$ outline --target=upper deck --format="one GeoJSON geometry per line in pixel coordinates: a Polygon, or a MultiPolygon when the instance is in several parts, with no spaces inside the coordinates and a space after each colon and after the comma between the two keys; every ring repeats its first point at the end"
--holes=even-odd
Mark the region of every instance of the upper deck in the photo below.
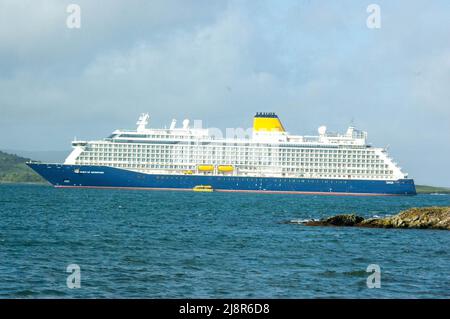
{"type": "MultiPolygon", "coordinates": [[[[201,121],[194,121],[194,127],[190,127],[190,121],[186,119],[183,123],[182,127],[176,127],[176,120],[172,120],[170,127],[161,129],[153,128],[147,128],[149,118],[148,114],[142,114],[137,123],[138,126],[136,130],[128,130],[120,129],[116,130],[108,137],[102,140],[107,142],[128,143],[167,143],[171,144],[176,143],[190,143],[194,142],[198,143],[229,144],[249,144],[282,145],[320,147],[328,146],[331,147],[344,146],[369,147],[366,142],[367,137],[367,133],[350,126],[344,134],[332,133],[328,132],[325,126],[319,127],[317,136],[310,136],[292,135],[285,130],[278,118],[274,113],[257,113],[253,127],[245,129],[239,128],[231,129],[227,129],[224,135],[219,129],[214,128],[206,129],[201,127],[201,121]],[[267,114],[267,119],[275,123],[260,122],[265,120],[261,114],[267,114]]],[[[81,145],[87,141],[73,141],[73,146],[81,145]]]]}

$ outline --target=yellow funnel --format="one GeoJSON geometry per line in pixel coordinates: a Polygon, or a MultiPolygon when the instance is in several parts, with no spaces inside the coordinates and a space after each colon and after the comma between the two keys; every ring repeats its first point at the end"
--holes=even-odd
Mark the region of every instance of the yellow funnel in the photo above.
{"type": "Polygon", "coordinates": [[[276,114],[274,113],[256,113],[255,118],[254,116],[253,129],[255,131],[271,131],[284,132],[285,130],[280,120],[276,114]]]}

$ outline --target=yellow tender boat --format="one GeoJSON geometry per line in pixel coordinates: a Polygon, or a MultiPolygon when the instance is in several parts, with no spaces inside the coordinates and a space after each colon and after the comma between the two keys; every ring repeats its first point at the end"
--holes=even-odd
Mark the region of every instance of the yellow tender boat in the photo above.
{"type": "Polygon", "coordinates": [[[212,192],[214,191],[211,185],[198,185],[193,188],[193,191],[198,192],[212,192]]]}
{"type": "Polygon", "coordinates": [[[218,171],[221,172],[233,172],[234,168],[232,165],[219,165],[218,167],[218,171]]]}
{"type": "Polygon", "coordinates": [[[214,165],[199,165],[198,168],[199,171],[204,172],[209,172],[214,170],[214,165]]]}

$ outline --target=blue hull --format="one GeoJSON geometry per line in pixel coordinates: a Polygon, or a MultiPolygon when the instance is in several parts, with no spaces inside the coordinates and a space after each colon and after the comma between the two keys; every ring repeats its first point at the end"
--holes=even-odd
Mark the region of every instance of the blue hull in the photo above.
{"type": "Polygon", "coordinates": [[[413,179],[403,179],[395,181],[371,180],[349,180],[327,179],[301,178],[251,177],[222,176],[145,174],[106,166],[99,166],[28,163],[27,165],[56,187],[115,188],[159,189],[182,190],[189,190],[198,185],[211,185],[214,190],[219,191],[265,192],[290,193],[303,193],[359,195],[415,195],[416,192],[413,179]]]}

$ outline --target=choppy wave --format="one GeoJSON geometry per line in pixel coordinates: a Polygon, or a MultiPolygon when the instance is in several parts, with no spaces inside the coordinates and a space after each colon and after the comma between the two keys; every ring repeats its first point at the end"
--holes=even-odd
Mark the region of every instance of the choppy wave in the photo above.
{"type": "Polygon", "coordinates": [[[0,268],[0,297],[5,298],[216,298],[243,298],[254,296],[262,298],[329,298],[338,296],[348,298],[450,298],[447,281],[441,279],[450,277],[450,237],[447,231],[392,231],[380,229],[337,228],[329,227],[288,227],[279,222],[301,223],[341,213],[353,212],[364,217],[393,215],[406,208],[417,206],[450,205],[450,196],[423,195],[412,197],[343,197],[296,195],[245,194],[212,193],[207,195],[175,192],[132,192],[113,190],[66,190],[40,186],[0,185],[0,200],[2,207],[0,218],[1,231],[0,268]],[[367,268],[370,263],[381,267],[382,290],[366,288],[367,268]],[[79,265],[81,272],[81,289],[68,289],[66,268],[70,263],[79,265]]]}

